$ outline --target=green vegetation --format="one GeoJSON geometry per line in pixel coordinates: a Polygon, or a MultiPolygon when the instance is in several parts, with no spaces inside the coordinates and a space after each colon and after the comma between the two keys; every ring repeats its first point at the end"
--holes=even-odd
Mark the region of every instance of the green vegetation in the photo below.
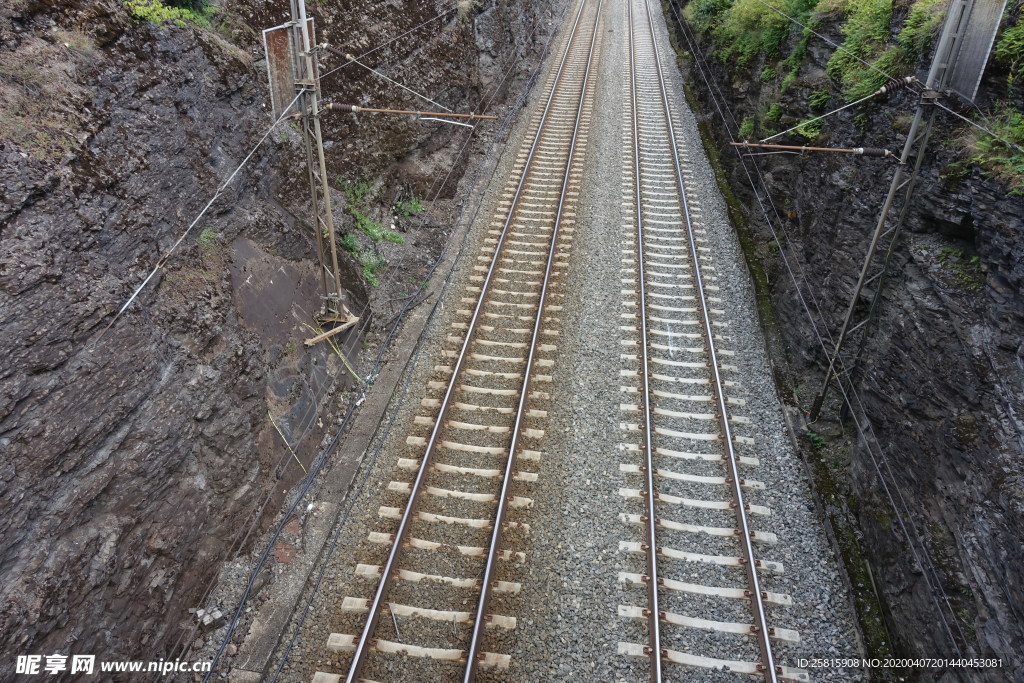
{"type": "Polygon", "coordinates": [[[420,202],[418,197],[413,196],[411,199],[401,200],[395,202],[395,209],[401,217],[407,218],[418,214],[423,211],[424,207],[420,202]]]}
{"type": "Polygon", "coordinates": [[[358,243],[354,234],[350,233],[347,233],[341,237],[338,244],[345,250],[351,253],[358,252],[360,248],[358,243]]]}
{"type": "Polygon", "coordinates": [[[827,443],[823,437],[812,431],[808,430],[805,435],[810,443],[812,448],[816,453],[820,451],[825,447],[827,443]]]}
{"type": "Polygon", "coordinates": [[[382,240],[400,244],[404,242],[404,237],[398,233],[384,228],[381,222],[373,220],[354,207],[350,207],[350,213],[355,219],[355,223],[356,229],[370,237],[374,242],[378,242],[382,240]]]}
{"type": "Polygon", "coordinates": [[[201,232],[197,240],[198,245],[203,252],[208,252],[214,245],[218,238],[217,233],[211,228],[204,228],[201,232]]]}
{"type": "Polygon", "coordinates": [[[59,29],[52,32],[53,37],[67,48],[73,51],[95,57],[98,53],[95,43],[89,35],[78,31],[71,31],[59,29]]]}
{"type": "Polygon", "coordinates": [[[875,90],[887,81],[881,75],[863,65],[858,59],[870,60],[885,47],[889,36],[892,8],[892,0],[846,0],[842,8],[847,18],[842,30],[844,37],[843,50],[836,50],[828,62],[827,71],[829,75],[840,82],[842,89],[848,100],[858,99],[875,90]],[[876,86],[879,78],[883,81],[876,86]]]}
{"type": "MultiPolygon", "coordinates": [[[[742,66],[749,66],[761,52],[770,57],[781,56],[782,47],[791,30],[791,25],[786,18],[756,0],[692,0],[684,11],[684,15],[697,30],[703,33],[710,32],[716,48],[715,54],[721,61],[730,61],[742,66]]],[[[817,0],[777,0],[779,10],[806,24],[817,0]]]]}
{"type": "Polygon", "coordinates": [[[809,119],[799,124],[795,132],[809,140],[814,140],[822,133],[824,126],[824,119],[809,119]]]}
{"type": "MultiPolygon", "coordinates": [[[[787,58],[782,62],[782,66],[789,71],[782,81],[781,88],[784,93],[787,90],[795,83],[798,78],[799,71],[807,55],[809,41],[813,35],[809,30],[803,29],[801,40],[787,58]]],[[[810,22],[808,26],[815,26],[815,20],[811,17],[807,17],[806,23],[810,22]]]]}
{"type": "Polygon", "coordinates": [[[760,81],[767,82],[775,80],[779,76],[776,70],[769,67],[765,67],[762,71],[760,75],[760,81]]]}
{"type": "Polygon", "coordinates": [[[361,268],[363,276],[372,286],[379,286],[379,281],[375,274],[387,264],[384,258],[370,250],[361,250],[354,255],[361,268]]]}
{"type": "Polygon", "coordinates": [[[949,285],[971,292],[980,291],[984,282],[980,265],[980,258],[976,255],[969,257],[961,250],[954,247],[945,246],[939,250],[938,261],[942,268],[943,275],[949,285]]]}
{"type": "MultiPolygon", "coordinates": [[[[818,434],[816,441],[805,435],[803,440],[811,454],[807,459],[814,475],[815,487],[822,499],[823,511],[837,539],[845,569],[851,580],[855,607],[869,657],[885,658],[894,656],[892,639],[886,630],[878,595],[854,521],[858,515],[858,500],[849,489],[850,477],[843,463],[848,457],[839,457],[843,449],[839,443],[826,441],[818,434]]],[[[735,197],[719,158],[717,148],[707,122],[698,123],[703,143],[737,232],[744,255],[752,276],[759,315],[768,335],[778,338],[778,323],[772,301],[773,297],[765,264],[768,247],[761,242],[747,223],[743,203],[735,197]]],[[[691,25],[705,33],[712,33],[719,19],[733,4],[728,0],[691,0],[686,11],[691,25]]],[[[775,68],[785,75],[781,88],[788,88],[797,82],[799,70],[808,53],[809,34],[805,31],[793,51],[775,68]]],[[[782,118],[784,112],[782,105],[776,102],[770,106],[764,116],[764,120],[782,118]]],[[[798,3],[791,0],[767,0],[786,11],[798,3]]],[[[741,81],[753,81],[752,74],[743,75],[730,68],[731,77],[741,81]]],[[[700,107],[691,91],[684,86],[690,106],[696,110],[700,107]]],[[[790,380],[782,372],[776,371],[777,380],[781,387],[790,380]]],[[[796,17],[812,27],[815,23],[807,20],[809,13],[796,17]]],[[[793,107],[787,113],[797,115],[793,107]]],[[[751,129],[754,122],[744,122],[751,129]]]]}
{"type": "Polygon", "coordinates": [[[845,99],[851,101],[870,95],[889,81],[882,72],[897,78],[909,74],[931,44],[944,16],[945,0],[916,0],[912,6],[894,45],[888,45],[891,28],[893,0],[838,0],[847,19],[843,27],[844,41],[841,49],[834,52],[827,66],[827,73],[839,82],[845,99]],[[872,64],[872,69],[858,60],[864,60],[872,64]]]}
{"type": "Polygon", "coordinates": [[[43,159],[58,160],[77,144],[73,134],[79,127],[69,115],[60,112],[51,102],[55,100],[73,101],[78,95],[74,84],[68,82],[64,74],[47,63],[48,54],[44,52],[26,57],[9,51],[0,51],[0,81],[4,86],[4,93],[0,100],[0,141],[10,141],[26,152],[43,159]]]}
{"type": "MultiPolygon", "coordinates": [[[[367,181],[353,182],[339,179],[342,185],[342,192],[346,200],[346,208],[353,219],[355,230],[364,234],[375,244],[381,241],[386,241],[400,244],[404,242],[404,237],[395,231],[385,228],[381,222],[370,218],[370,200],[373,189],[372,184],[367,181]]],[[[361,247],[354,232],[347,232],[340,238],[339,243],[344,250],[350,253],[361,268],[364,278],[373,286],[380,285],[376,274],[387,265],[385,259],[377,253],[375,247],[365,248],[361,247]]]]}
{"type": "Polygon", "coordinates": [[[363,277],[373,286],[379,285],[379,281],[376,275],[386,264],[385,260],[371,249],[362,249],[353,233],[347,233],[338,241],[341,247],[353,256],[354,260],[360,265],[363,277]]]}
{"type": "Polygon", "coordinates": [[[808,98],[808,103],[812,110],[819,111],[823,111],[831,101],[831,93],[829,89],[823,89],[813,92],[808,98]]]}
{"type": "Polygon", "coordinates": [[[125,5],[134,20],[141,23],[150,23],[161,26],[169,22],[173,22],[183,28],[189,23],[205,28],[211,28],[211,20],[216,12],[216,7],[201,1],[188,1],[179,3],[183,6],[175,6],[166,4],[160,0],[125,0],[125,5]]]}
{"type": "Polygon", "coordinates": [[[885,510],[877,510],[874,515],[876,521],[883,530],[888,531],[895,516],[887,509],[885,510]]]}
{"type": "Polygon", "coordinates": [[[741,140],[749,140],[753,138],[755,127],[754,120],[747,116],[742,122],[739,129],[739,136],[741,140]]]}
{"type": "Polygon", "coordinates": [[[892,120],[892,129],[905,135],[909,134],[912,124],[914,116],[908,112],[902,112],[904,113],[894,114],[892,120]]]}
{"type": "Polygon", "coordinates": [[[1015,86],[1024,66],[1024,21],[1018,20],[1017,24],[1006,29],[996,42],[993,52],[993,57],[996,62],[1004,66],[1008,72],[1008,78],[1007,85],[1009,89],[1015,86]]]}
{"type": "Polygon", "coordinates": [[[361,206],[367,201],[372,190],[372,185],[367,181],[361,181],[357,183],[341,179],[339,179],[343,186],[342,192],[346,199],[347,204],[351,206],[361,206]]]}
{"type": "Polygon", "coordinates": [[[982,121],[982,125],[995,133],[998,138],[973,128],[969,129],[964,136],[965,147],[972,153],[968,161],[976,164],[988,175],[1002,181],[1008,186],[1010,196],[1024,196],[1024,153],[1019,149],[1024,146],[1024,112],[1014,109],[1008,102],[997,106],[995,113],[982,121]],[[1008,145],[1003,139],[1013,144],[1008,145]]]}

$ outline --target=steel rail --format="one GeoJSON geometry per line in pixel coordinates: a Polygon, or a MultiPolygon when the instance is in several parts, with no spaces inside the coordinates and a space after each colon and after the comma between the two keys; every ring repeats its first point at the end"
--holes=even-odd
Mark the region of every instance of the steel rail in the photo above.
{"type": "Polygon", "coordinates": [[[516,455],[526,403],[529,393],[530,377],[543,322],[543,316],[563,210],[566,199],[580,124],[584,108],[587,90],[601,16],[603,0],[598,0],[593,29],[578,105],[562,182],[562,186],[553,226],[549,252],[526,364],[524,384],[520,396],[500,493],[498,497],[498,508],[482,581],[482,588],[473,629],[463,683],[472,683],[476,676],[479,645],[486,619],[486,611],[490,600],[493,574],[502,534],[502,527],[507,510],[509,488],[515,469],[516,455]]]}
{"type": "Polygon", "coordinates": [[[754,629],[761,653],[763,674],[766,680],[774,683],[778,681],[761,587],[757,574],[757,563],[754,553],[738,465],[738,457],[734,451],[732,431],[729,424],[726,401],[715,348],[714,335],[704,288],[697,245],[686,194],[686,186],[683,176],[664,74],[657,43],[657,34],[649,0],[642,0],[646,10],[652,39],[654,56],[672,156],[686,225],[695,281],[695,289],[698,300],[698,306],[709,355],[709,364],[712,376],[712,386],[725,448],[725,458],[729,467],[729,478],[735,501],[743,558],[750,587],[749,596],[755,620],[754,629]]]}
{"type": "Polygon", "coordinates": [[[628,25],[630,49],[630,73],[632,108],[634,173],[637,232],[637,254],[639,289],[639,312],[641,336],[641,355],[642,401],[644,425],[643,437],[646,515],[640,520],[644,523],[647,541],[646,548],[648,607],[647,611],[649,640],[648,653],[650,660],[650,680],[655,683],[661,681],[662,672],[660,622],[661,609],[659,604],[656,530],[654,464],[652,443],[653,435],[650,400],[650,384],[647,340],[646,293],[644,258],[644,241],[639,139],[639,111],[637,101],[636,72],[636,47],[634,37],[633,4],[631,0],[628,4],[628,25]]]}
{"type": "MultiPolygon", "coordinates": [[[[498,257],[503,246],[545,125],[553,101],[564,72],[582,14],[589,0],[582,0],[570,33],[528,155],[497,244],[495,248],[494,255],[481,288],[481,293],[467,328],[465,339],[459,352],[423,457],[411,488],[410,498],[404,511],[376,591],[369,607],[368,617],[355,648],[353,660],[346,677],[346,683],[354,683],[358,680],[370,648],[370,641],[381,616],[381,608],[386,602],[394,577],[398,555],[407,537],[416,506],[446,414],[483,307],[489,287],[498,263],[498,257]]],[[[482,620],[482,615],[477,613],[477,624],[482,620]]]]}

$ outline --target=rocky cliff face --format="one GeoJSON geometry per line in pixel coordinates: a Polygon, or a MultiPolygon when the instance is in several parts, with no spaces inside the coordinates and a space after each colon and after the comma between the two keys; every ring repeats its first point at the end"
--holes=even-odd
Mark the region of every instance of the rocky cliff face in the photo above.
{"type": "MultiPolygon", "coordinates": [[[[878,462],[898,500],[896,512],[880,483],[878,468],[861,439],[851,437],[852,423],[835,423],[838,403],[825,408],[826,419],[813,426],[829,443],[817,441],[817,458],[827,461],[846,500],[829,499],[829,505],[843,506],[857,519],[860,544],[883,602],[888,632],[900,652],[942,657],[957,652],[941,625],[940,608],[962,652],[1005,659],[1003,670],[928,672],[925,677],[967,677],[973,680],[1020,680],[1024,647],[1024,384],[1024,203],[1003,184],[960,162],[960,122],[940,116],[902,237],[898,241],[882,300],[878,325],[867,348],[859,393],[884,459],[878,462]],[[946,597],[931,594],[899,524],[907,524],[918,548],[926,547],[946,597]]],[[[801,288],[816,322],[837,333],[894,169],[892,163],[831,154],[757,156],[779,216],[774,229],[785,231],[784,252],[802,275],[801,288]]],[[[787,370],[792,402],[807,412],[823,377],[826,358],[743,173],[708,88],[692,59],[682,59],[711,135],[751,224],[751,261],[766,272],[762,287],[772,303],[781,343],[776,361],[787,370]]],[[[813,92],[835,90],[824,71],[832,49],[814,40],[793,84],[781,92],[761,71],[773,63],[763,59],[744,68],[717,60],[709,40],[703,36],[696,47],[737,121],[760,117],[777,101],[786,115],[772,127],[782,130],[813,114],[807,102],[813,92]]],[[[899,153],[915,102],[908,92],[830,117],[815,145],[884,147],[899,153]]],[[[824,17],[818,28],[840,42],[836,18],[824,17]]],[[[1006,75],[993,73],[982,90],[998,88],[1006,75]]],[[[782,56],[794,48],[801,35],[794,32],[782,56]]],[[[804,137],[773,141],[805,145],[804,137]]]]}
{"type": "MultiPolygon", "coordinates": [[[[169,656],[218,569],[277,508],[281,494],[300,475],[270,416],[307,463],[325,432],[345,378],[331,349],[302,350],[311,312],[318,307],[319,279],[305,202],[308,195],[297,135],[286,126],[275,132],[128,311],[101,338],[99,333],[270,125],[259,31],[288,17],[253,0],[223,2],[209,29],[169,20],[160,26],[133,19],[118,0],[16,0],[0,8],[0,477],[0,622],[4,661],[28,653],[95,653],[109,659],[169,656]]],[[[357,55],[435,17],[433,24],[366,57],[364,61],[453,109],[479,111],[485,98],[504,96],[497,83],[549,3],[477,3],[458,14],[451,2],[341,0],[311,4],[322,40],[357,55]]],[[[423,197],[435,169],[453,167],[457,128],[396,119],[338,118],[325,120],[330,175],[367,182],[386,207],[399,195],[423,197]]],[[[370,72],[350,66],[323,83],[338,102],[421,107],[370,72]]],[[[445,233],[429,223],[387,254],[405,279],[437,249],[445,233]]],[[[380,299],[343,252],[345,280],[355,309],[370,301],[369,317],[380,299]]],[[[338,211],[342,233],[353,219],[338,211]]]]}

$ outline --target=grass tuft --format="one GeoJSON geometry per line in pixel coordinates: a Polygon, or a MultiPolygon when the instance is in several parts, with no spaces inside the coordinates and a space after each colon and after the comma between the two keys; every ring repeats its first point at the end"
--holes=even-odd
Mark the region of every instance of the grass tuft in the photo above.
{"type": "Polygon", "coordinates": [[[133,19],[140,23],[150,23],[162,27],[168,23],[172,22],[180,27],[185,27],[190,23],[208,29],[212,26],[212,19],[218,9],[214,6],[203,2],[186,3],[189,6],[179,7],[165,4],[160,0],[125,0],[125,5],[133,19]]]}
{"type": "Polygon", "coordinates": [[[846,101],[852,101],[870,95],[888,82],[886,74],[897,79],[910,73],[931,45],[944,17],[947,0],[915,0],[894,44],[889,45],[893,8],[892,0],[846,0],[844,9],[848,18],[843,27],[844,41],[841,49],[834,52],[827,65],[827,73],[839,83],[846,101]],[[861,60],[868,62],[872,67],[866,66],[861,60]]]}
{"type": "Polygon", "coordinates": [[[982,125],[995,133],[998,138],[971,127],[963,136],[964,144],[971,154],[969,161],[978,165],[987,175],[1003,182],[1008,186],[1010,196],[1024,196],[1024,153],[1016,147],[1024,147],[1024,113],[1014,108],[1008,102],[998,106],[995,112],[982,121],[982,125]],[[1008,145],[1003,139],[1013,144],[1008,145]]]}
{"type": "Polygon", "coordinates": [[[413,196],[412,198],[404,200],[395,201],[395,209],[401,217],[406,218],[416,215],[422,212],[424,208],[418,197],[413,196]]]}

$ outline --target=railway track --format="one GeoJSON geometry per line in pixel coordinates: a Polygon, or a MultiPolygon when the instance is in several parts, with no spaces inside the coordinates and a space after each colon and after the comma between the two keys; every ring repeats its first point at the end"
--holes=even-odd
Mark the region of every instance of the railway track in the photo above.
{"type": "Polygon", "coordinates": [[[623,428],[628,435],[621,447],[627,460],[620,467],[630,487],[619,490],[628,505],[621,518],[639,533],[619,546],[631,556],[629,570],[619,573],[620,582],[637,587],[625,593],[634,603],[618,607],[621,616],[646,622],[647,643],[620,642],[619,653],[649,658],[651,681],[692,677],[695,673],[672,665],[762,675],[767,680],[809,680],[807,672],[777,663],[773,643],[800,640],[797,632],[776,626],[773,619],[783,620],[792,596],[767,590],[769,577],[783,573],[782,564],[760,559],[762,548],[778,542],[772,533],[758,529],[773,512],[756,501],[765,484],[754,479],[759,462],[754,441],[743,433],[750,421],[740,414],[745,404],[734,379],[726,311],[719,309],[713,253],[702,226],[700,200],[687,186],[688,158],[678,139],[649,0],[629,0],[630,92],[625,113],[624,206],[634,219],[625,227],[622,263],[623,289],[623,428]]]}
{"type": "Polygon", "coordinates": [[[398,461],[399,478],[387,485],[394,504],[379,508],[382,530],[369,533],[369,542],[390,547],[385,564],[358,563],[355,570],[373,595],[345,597],[342,609],[367,615],[361,634],[330,634],[327,650],[353,655],[347,674],[315,672],[313,683],[366,680],[474,680],[479,668],[506,669],[511,655],[486,646],[501,633],[515,628],[514,597],[521,589],[529,529],[530,490],[540,475],[550,372],[556,361],[559,319],[558,278],[568,264],[594,87],[591,77],[599,50],[602,0],[581,0],[557,68],[549,79],[545,106],[535,115],[477,262],[439,364],[406,443],[406,453],[398,461]]]}

